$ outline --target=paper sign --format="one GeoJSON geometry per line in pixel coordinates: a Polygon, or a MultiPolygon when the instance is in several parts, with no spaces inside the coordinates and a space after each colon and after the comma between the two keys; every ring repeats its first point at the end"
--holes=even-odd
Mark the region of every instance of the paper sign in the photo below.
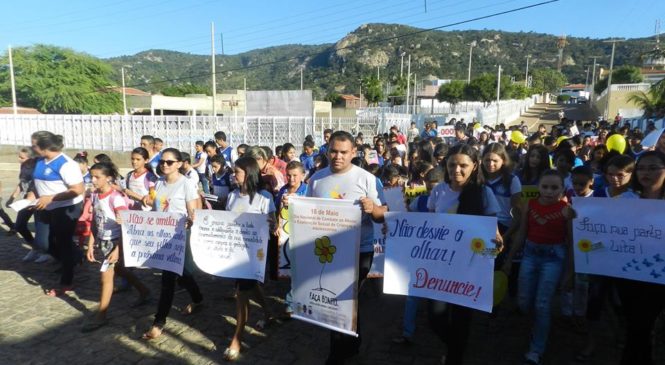
{"type": "Polygon", "coordinates": [[[427,194],[427,189],[425,185],[416,185],[414,186],[407,186],[404,191],[404,195],[408,205],[415,198],[421,195],[423,195],[427,194]]]}
{"type": "Polygon", "coordinates": [[[146,267],[170,271],[182,276],[185,258],[186,244],[185,216],[178,213],[124,210],[120,212],[122,221],[123,254],[125,267],[146,267]]]}
{"type": "Polygon", "coordinates": [[[438,136],[443,138],[448,137],[455,137],[455,127],[453,126],[439,126],[438,129],[438,136]]]}
{"type": "Polygon", "coordinates": [[[193,258],[198,268],[209,274],[221,277],[248,279],[264,282],[269,232],[268,216],[264,214],[241,213],[213,210],[196,210],[196,218],[192,227],[191,244],[193,258]]]}
{"type": "Polygon", "coordinates": [[[357,314],[357,286],[360,234],[361,210],[353,201],[296,197],[289,197],[289,220],[292,231],[290,237],[292,266],[291,274],[294,314],[294,318],[347,334],[357,336],[356,318],[357,314]]]}
{"type": "Polygon", "coordinates": [[[661,284],[665,284],[665,204],[664,200],[639,199],[578,198],[573,197],[573,206],[578,216],[573,221],[573,247],[576,272],[615,277],[661,284]]]}
{"type": "Polygon", "coordinates": [[[424,297],[490,312],[493,306],[494,246],[492,241],[495,237],[497,222],[495,217],[474,216],[457,214],[425,213],[396,213],[388,212],[385,217],[388,228],[385,251],[384,286],[384,293],[424,297]]]}
{"type": "Polygon", "coordinates": [[[367,278],[381,278],[383,277],[385,258],[385,235],[383,232],[383,228],[386,223],[373,223],[374,238],[375,236],[373,247],[374,251],[372,263],[367,278]]]}
{"type": "Polygon", "coordinates": [[[405,203],[403,190],[400,186],[396,188],[390,188],[384,189],[383,194],[388,207],[389,211],[403,212],[407,211],[406,203],[405,203]]]}
{"type": "Polygon", "coordinates": [[[524,202],[528,202],[528,201],[539,197],[539,189],[537,185],[522,185],[521,200],[524,202]]]}
{"type": "Polygon", "coordinates": [[[570,127],[569,131],[571,136],[575,136],[580,134],[578,127],[576,125],[571,127],[570,127]]]}
{"type": "Polygon", "coordinates": [[[291,230],[289,222],[288,211],[288,206],[282,206],[279,212],[278,217],[279,234],[278,235],[278,278],[286,278],[291,276],[290,269],[291,271],[290,248],[290,234],[291,230]]]}
{"type": "Polygon", "coordinates": [[[33,206],[35,205],[37,201],[36,200],[32,201],[27,199],[20,199],[22,200],[18,200],[8,206],[12,209],[17,212],[18,212],[28,207],[33,206]]]}

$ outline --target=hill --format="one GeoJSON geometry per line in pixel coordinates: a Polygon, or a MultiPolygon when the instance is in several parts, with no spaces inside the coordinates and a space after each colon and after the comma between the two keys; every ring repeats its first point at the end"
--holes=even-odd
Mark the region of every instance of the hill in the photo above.
{"type": "MultiPolygon", "coordinates": [[[[392,82],[400,75],[401,54],[412,55],[412,71],[420,79],[429,75],[444,79],[466,79],[468,63],[469,42],[476,41],[478,46],[474,48],[472,75],[478,75],[484,72],[496,73],[496,65],[501,64],[506,75],[512,75],[518,80],[523,79],[527,54],[531,55],[530,68],[556,68],[558,58],[557,41],[559,36],[527,32],[509,32],[490,30],[456,31],[431,31],[408,35],[421,29],[391,24],[368,24],[360,27],[334,44],[308,45],[286,45],[254,50],[236,55],[217,55],[217,90],[242,89],[245,77],[248,89],[296,89],[300,87],[300,68],[304,67],[305,87],[314,90],[316,98],[322,98],[331,91],[357,93],[360,78],[375,73],[378,66],[383,80],[388,76],[392,82]]],[[[117,70],[115,77],[119,84],[120,67],[124,66],[128,85],[156,93],[169,86],[188,84],[206,86],[210,81],[210,56],[198,55],[162,50],[149,50],[134,55],[106,59],[117,70]]],[[[568,37],[562,70],[571,83],[586,82],[586,69],[593,63],[591,56],[606,56],[597,62],[608,67],[611,45],[598,39],[568,37]]],[[[631,39],[616,46],[615,66],[641,64],[641,55],[654,48],[650,39],[631,39]]]]}

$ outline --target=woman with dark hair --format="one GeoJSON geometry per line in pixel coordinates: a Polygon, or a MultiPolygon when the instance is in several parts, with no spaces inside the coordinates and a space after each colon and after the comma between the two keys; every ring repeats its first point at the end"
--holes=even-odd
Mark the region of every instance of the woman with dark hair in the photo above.
{"type": "MultiPolygon", "coordinates": [[[[491,189],[484,185],[483,175],[480,171],[480,161],[477,150],[465,144],[458,144],[450,149],[445,160],[445,168],[444,181],[434,187],[428,200],[427,205],[430,212],[474,215],[485,216],[495,216],[501,209],[491,189]]],[[[468,340],[472,309],[448,303],[430,300],[428,307],[431,328],[443,342],[447,344],[448,352],[445,358],[445,364],[463,364],[463,356],[468,340]]],[[[495,242],[499,253],[504,245],[497,227],[495,242]]]]}
{"type": "Polygon", "coordinates": [[[418,149],[417,155],[419,160],[429,162],[433,164],[433,165],[438,164],[434,156],[434,152],[432,143],[428,140],[422,140],[417,145],[417,151],[418,149]]]}
{"type": "Polygon", "coordinates": [[[187,216],[187,240],[185,256],[185,262],[182,277],[168,270],[162,270],[162,277],[161,290],[157,312],[151,328],[143,334],[143,339],[150,340],[158,338],[161,334],[173,302],[176,281],[187,290],[190,295],[192,302],[181,311],[185,315],[191,315],[199,309],[203,299],[198,286],[193,276],[194,264],[189,243],[189,232],[194,216],[194,210],[200,208],[200,200],[194,184],[189,183],[189,179],[182,174],[183,164],[183,157],[179,150],[172,148],[162,150],[160,159],[158,163],[162,173],[155,185],[155,193],[153,198],[149,195],[143,198],[143,203],[153,207],[154,211],[178,213],[187,216]]]}
{"type": "Polygon", "coordinates": [[[551,169],[551,164],[549,150],[543,145],[538,144],[530,146],[527,152],[524,164],[524,166],[518,174],[518,176],[522,185],[538,185],[539,178],[544,171],[551,169]]]}
{"type": "Polygon", "coordinates": [[[281,154],[280,158],[286,163],[288,163],[292,161],[299,161],[296,150],[295,146],[291,143],[285,143],[282,147],[281,154]]]}
{"type": "Polygon", "coordinates": [[[40,131],[32,134],[32,148],[38,156],[33,174],[33,179],[35,191],[38,198],[34,206],[36,213],[36,229],[38,237],[47,238],[49,253],[61,261],[62,269],[59,288],[50,289],[45,293],[50,296],[59,296],[72,289],[74,270],[77,261],[81,260],[82,254],[74,243],[73,238],[77,222],[82,212],[82,205],[84,190],[83,178],[77,163],[63,153],[63,137],[47,131],[40,131]]]}
{"type": "Polygon", "coordinates": [[[93,163],[97,164],[98,163],[112,163],[112,159],[107,155],[102,153],[103,154],[98,154],[94,156],[93,161],[93,163]]]}

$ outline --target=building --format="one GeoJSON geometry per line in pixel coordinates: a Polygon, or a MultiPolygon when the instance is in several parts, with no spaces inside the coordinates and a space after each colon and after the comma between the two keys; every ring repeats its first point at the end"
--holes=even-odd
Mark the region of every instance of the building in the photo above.
{"type": "Polygon", "coordinates": [[[366,99],[362,99],[362,101],[360,97],[354,95],[348,94],[342,94],[341,96],[340,94],[341,102],[342,106],[347,109],[358,109],[363,108],[368,106],[367,103],[366,99]]]}

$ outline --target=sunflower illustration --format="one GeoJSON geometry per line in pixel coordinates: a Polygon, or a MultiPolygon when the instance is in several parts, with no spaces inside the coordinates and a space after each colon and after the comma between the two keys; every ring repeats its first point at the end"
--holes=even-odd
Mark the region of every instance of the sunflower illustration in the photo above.
{"type": "Polygon", "coordinates": [[[476,254],[482,254],[485,252],[486,248],[484,240],[480,238],[473,238],[471,241],[470,247],[473,253],[470,260],[469,265],[472,261],[476,254]]]}
{"type": "Polygon", "coordinates": [[[337,295],[335,293],[327,289],[322,286],[322,278],[323,272],[327,263],[332,263],[336,252],[336,246],[332,245],[329,236],[322,236],[322,237],[315,239],[314,255],[318,257],[318,261],[322,264],[321,272],[319,278],[319,287],[312,290],[321,291],[327,291],[333,295],[337,295]]]}
{"type": "Polygon", "coordinates": [[[582,239],[578,241],[577,246],[579,250],[585,254],[586,263],[588,264],[589,262],[589,252],[593,249],[593,245],[591,241],[587,239],[582,239]]]}

